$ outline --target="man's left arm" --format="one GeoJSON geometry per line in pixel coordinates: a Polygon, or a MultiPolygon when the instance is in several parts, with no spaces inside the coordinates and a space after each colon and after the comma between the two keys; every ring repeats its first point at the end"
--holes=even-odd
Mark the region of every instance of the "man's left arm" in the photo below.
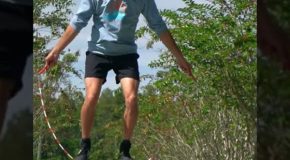
{"type": "Polygon", "coordinates": [[[168,30],[163,32],[159,35],[159,37],[162,42],[176,58],[177,62],[180,67],[186,74],[194,79],[195,79],[193,75],[192,74],[192,69],[191,65],[187,62],[183,55],[181,51],[178,47],[170,32],[168,30]]]}
{"type": "Polygon", "coordinates": [[[157,8],[156,4],[154,0],[146,0],[146,2],[142,11],[142,13],[146,19],[150,28],[158,35],[160,39],[163,43],[171,52],[176,58],[178,64],[183,71],[188,75],[194,79],[195,79],[192,74],[192,69],[191,65],[187,62],[182,53],[176,44],[174,39],[173,38],[161,16],[157,8]]]}

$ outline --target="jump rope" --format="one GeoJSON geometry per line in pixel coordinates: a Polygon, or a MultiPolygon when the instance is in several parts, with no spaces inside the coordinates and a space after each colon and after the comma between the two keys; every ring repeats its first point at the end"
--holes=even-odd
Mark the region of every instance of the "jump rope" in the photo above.
{"type": "Polygon", "coordinates": [[[43,68],[38,71],[39,76],[38,81],[38,86],[39,94],[41,102],[41,109],[42,107],[44,117],[50,132],[52,135],[55,141],[60,148],[61,148],[64,153],[68,158],[73,160],[73,158],[69,152],[65,149],[57,137],[55,133],[50,124],[46,111],[45,106],[43,93],[42,92],[43,88],[43,84],[41,82],[41,75],[45,73],[48,69],[48,66],[47,66],[43,68]]]}

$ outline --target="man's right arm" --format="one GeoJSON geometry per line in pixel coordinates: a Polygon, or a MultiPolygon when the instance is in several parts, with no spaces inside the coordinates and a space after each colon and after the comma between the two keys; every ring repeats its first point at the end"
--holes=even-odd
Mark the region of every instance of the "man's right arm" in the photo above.
{"type": "Polygon", "coordinates": [[[77,36],[78,32],[70,25],[68,25],[68,26],[64,33],[52,50],[50,52],[45,59],[46,64],[45,65],[46,68],[48,69],[54,65],[57,62],[59,55],[68,44],[77,36]]]}
{"type": "Polygon", "coordinates": [[[79,7],[76,13],[71,20],[65,32],[59,40],[52,50],[45,59],[46,63],[45,65],[46,69],[48,69],[56,63],[59,56],[59,55],[63,50],[76,36],[81,30],[83,28],[87,25],[89,20],[93,14],[93,13],[95,9],[94,4],[92,0],[81,0],[79,6],[79,7]]]}

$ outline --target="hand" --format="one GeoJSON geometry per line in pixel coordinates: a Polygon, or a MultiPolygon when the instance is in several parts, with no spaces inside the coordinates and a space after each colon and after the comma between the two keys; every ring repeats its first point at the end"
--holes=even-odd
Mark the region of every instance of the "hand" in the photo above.
{"type": "Polygon", "coordinates": [[[50,68],[57,62],[59,56],[58,54],[51,51],[50,51],[48,55],[46,56],[45,61],[45,66],[38,71],[38,74],[42,74],[44,73],[50,68]]]}
{"type": "Polygon", "coordinates": [[[190,64],[183,58],[181,59],[177,59],[177,63],[180,67],[184,73],[185,73],[194,80],[195,80],[197,79],[193,76],[192,72],[192,68],[190,64]]]}
{"type": "Polygon", "coordinates": [[[44,68],[48,69],[55,65],[57,62],[59,56],[60,55],[52,51],[46,56],[45,61],[45,67],[44,68]]]}

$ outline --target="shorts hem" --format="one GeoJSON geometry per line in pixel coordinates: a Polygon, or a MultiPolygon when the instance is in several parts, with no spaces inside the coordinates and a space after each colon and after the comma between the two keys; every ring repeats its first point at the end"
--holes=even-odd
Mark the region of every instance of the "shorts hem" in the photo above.
{"type": "Polygon", "coordinates": [[[106,81],[106,78],[105,78],[101,76],[98,76],[94,75],[92,76],[87,76],[83,77],[86,79],[87,78],[98,78],[103,79],[103,83],[102,83],[103,85],[106,81]]]}
{"type": "Polygon", "coordinates": [[[131,75],[125,75],[117,77],[116,78],[116,84],[119,84],[122,78],[132,78],[138,81],[139,83],[140,81],[140,77],[139,76],[131,75]]]}

